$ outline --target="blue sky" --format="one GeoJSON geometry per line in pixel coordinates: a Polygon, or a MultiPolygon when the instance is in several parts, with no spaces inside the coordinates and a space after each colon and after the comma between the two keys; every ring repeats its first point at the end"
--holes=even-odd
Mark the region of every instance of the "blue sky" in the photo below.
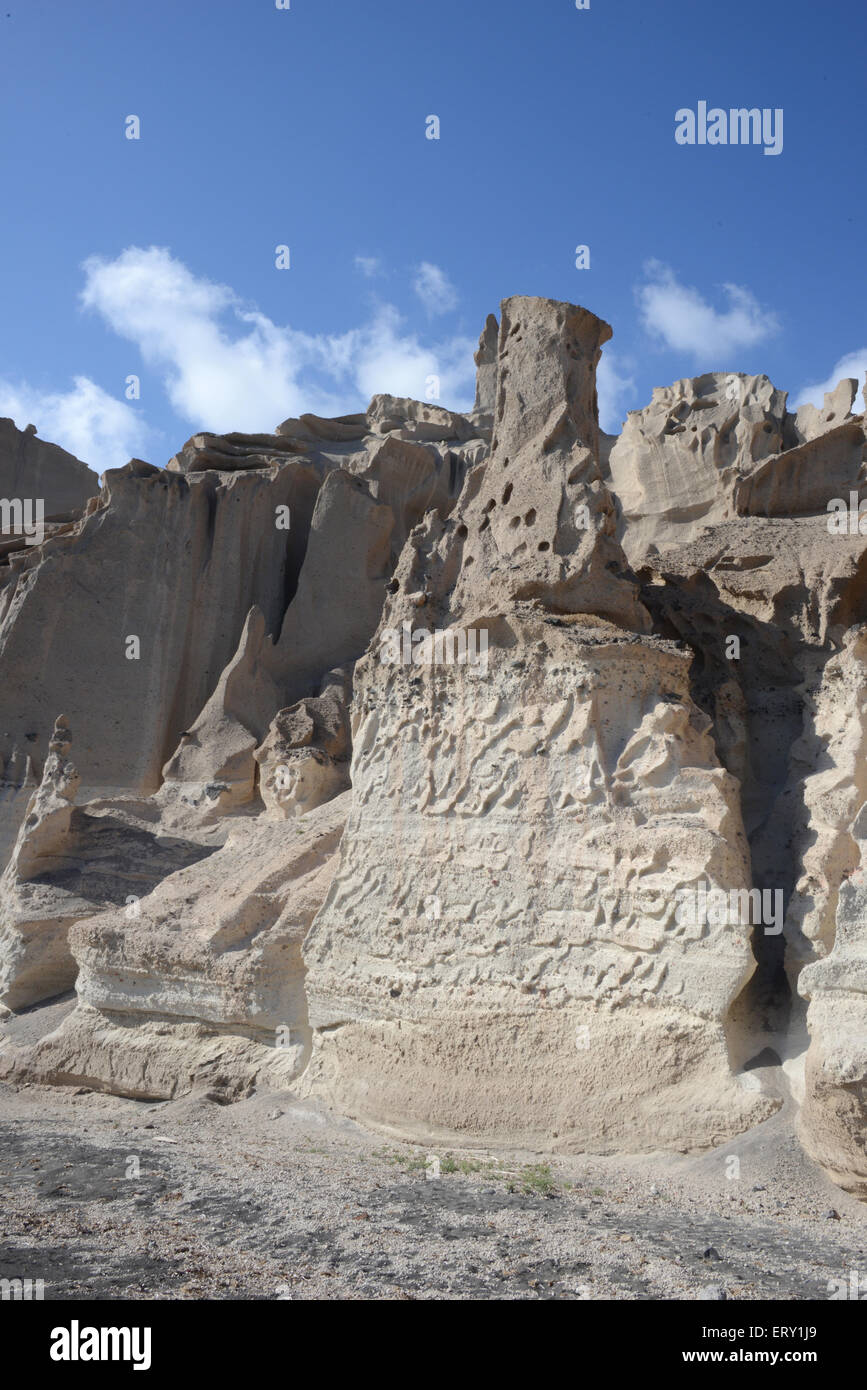
{"type": "Polygon", "coordinates": [[[472,352],[486,315],[511,293],[537,294],[585,304],[615,328],[599,378],[603,424],[611,431],[659,385],[707,370],[764,372],[794,400],[867,370],[863,83],[858,66],[867,36],[864,0],[733,0],[717,6],[689,0],[592,0],[586,11],[565,0],[293,0],[285,11],[269,0],[0,0],[4,79],[0,93],[0,325],[0,414],[30,422],[101,470],[136,454],[162,465],[196,428],[267,430],[292,413],[362,410],[375,390],[424,397],[428,376],[440,376],[442,404],[460,408],[472,402],[472,352]],[[783,109],[784,143],[779,156],[753,145],[677,145],[675,111],[707,106],[783,109]],[[577,245],[590,247],[590,269],[575,268],[577,245]],[[140,117],[141,139],[124,137],[129,115],[140,117]],[[290,269],[274,266],[278,245],[290,246],[290,269]],[[129,375],[140,377],[140,400],[124,397],[129,375]],[[440,118],[440,140],[424,136],[429,115],[440,118]]]}

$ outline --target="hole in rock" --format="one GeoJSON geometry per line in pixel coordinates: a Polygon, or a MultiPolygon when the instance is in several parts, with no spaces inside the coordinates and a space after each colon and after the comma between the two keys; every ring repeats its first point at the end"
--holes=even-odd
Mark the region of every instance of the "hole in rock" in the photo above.
{"type": "Polygon", "coordinates": [[[782,1065],[781,1059],[775,1050],[769,1047],[765,1047],[758,1053],[743,1064],[744,1071],[770,1066],[778,1066],[782,1065]]]}

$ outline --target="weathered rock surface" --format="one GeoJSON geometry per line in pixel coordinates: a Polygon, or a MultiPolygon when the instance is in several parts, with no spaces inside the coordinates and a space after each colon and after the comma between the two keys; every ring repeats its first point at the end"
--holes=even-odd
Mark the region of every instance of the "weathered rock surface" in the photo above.
{"type": "Polygon", "coordinates": [[[80,778],[70,758],[71,734],[66,718],[61,715],[55,726],[40,786],[31,799],[11,857],[0,881],[0,1004],[15,1010],[64,992],[75,984],[77,969],[67,940],[71,924],[117,903],[135,904],[166,876],[213,853],[217,845],[193,831],[171,835],[160,825],[155,806],[129,798],[88,802],[86,809],[74,805],[80,778]]]}
{"type": "Polygon", "coordinates": [[[292,461],[270,470],[233,473],[204,472],[188,478],[138,462],[107,472],[98,505],[67,533],[10,559],[13,573],[0,593],[0,750],[4,763],[0,824],[7,845],[14,837],[19,813],[13,799],[24,777],[25,759],[47,744],[58,711],[67,711],[74,723],[82,797],[149,794],[161,786],[161,768],[210,695],[237,646],[247,614],[254,603],[276,629],[298,577],[320,477],[310,464],[292,461]],[[287,532],[275,526],[276,506],[289,506],[295,526],[287,532]]]}
{"type": "Polygon", "coordinates": [[[259,790],[268,815],[285,819],[299,817],[350,788],[349,763],[350,754],[349,709],[351,682],[348,668],[339,668],[327,674],[317,697],[305,699],[277,713],[262,744],[253,751],[258,766],[259,790]]]}
{"type": "Polygon", "coordinates": [[[595,370],[608,325],[569,304],[519,299],[503,303],[492,457],[474,472],[453,515],[409,539],[372,653],[356,665],[353,716],[353,807],[334,884],[305,947],[315,1051],[303,1084],[355,1116],[393,1130],[460,1137],[464,1133],[550,1148],[709,1144],[775,1108],[733,1074],[725,1025],[730,1005],[754,969],[746,933],[677,922],[678,892],[704,881],[730,892],[749,886],[749,860],[734,780],[721,768],[704,718],[689,697],[687,651],[648,636],[650,620],[613,533],[613,501],[599,474],[595,370]],[[411,618],[416,627],[471,627],[488,635],[488,666],[383,664],[377,642],[411,618]]]}
{"type": "MultiPolygon", "coordinates": [[[[60,796],[55,753],[51,754],[26,836],[17,847],[0,895],[0,996],[17,1008],[71,987],[77,970],[68,945],[69,926],[136,892],[142,895],[187,863],[220,847],[238,816],[303,817],[348,788],[348,705],[352,662],[363,653],[380,618],[387,583],[406,535],[428,508],[450,510],[463,481],[464,467],[449,464],[450,452],[370,431],[365,416],[333,422],[304,417],[313,448],[282,436],[195,436],[164,472],[138,461],[107,475],[105,489],[67,534],[13,560],[0,633],[0,670],[11,673],[0,700],[7,722],[6,836],[11,841],[41,775],[38,756],[41,722],[56,706],[75,710],[77,808],[60,796]],[[49,833],[64,862],[24,871],[49,833]],[[93,600],[80,603],[62,626],[56,622],[61,593],[75,587],[93,600]],[[110,831],[118,836],[111,875],[97,873],[110,831]],[[145,865],[132,883],[125,855],[138,847],[145,865]]],[[[419,403],[398,402],[411,415],[419,403]]]]}
{"type": "Polygon", "coordinates": [[[748,884],[748,860],[733,780],[720,768],[704,721],[688,697],[688,657],[669,643],[634,638],[608,625],[532,617],[499,622],[487,680],[465,667],[386,668],[370,656],[356,666],[352,809],[334,885],[305,946],[315,1058],[304,1081],[346,1113],[395,1131],[555,1148],[633,1149],[708,1144],[772,1110],[731,1073],[724,1023],[729,1006],[753,968],[745,934],[676,923],[677,889],[705,879],[728,888],[748,884]]]}
{"type": "Polygon", "coordinates": [[[73,455],[56,445],[39,438],[35,426],[29,425],[23,430],[18,430],[11,419],[0,418],[0,497],[8,499],[41,499],[46,518],[83,510],[89,499],[99,492],[99,482],[97,474],[73,455]]]}
{"type": "Polygon", "coordinates": [[[289,1085],[307,1062],[310,1036],[299,947],[330,882],[347,808],[345,794],[312,812],[289,834],[284,823],[252,819],[235,823],[224,846],[208,860],[173,873],[139,903],[105,911],[74,927],[71,943],[78,962],[77,1007],[57,1032],[44,1039],[21,1073],[140,1097],[169,1098],[208,1084],[229,1098],[258,1086],[289,1085]]]}
{"type": "Polygon", "coordinates": [[[476,377],[476,391],[472,419],[492,431],[497,393],[497,364],[499,328],[496,316],[489,314],[482,332],[474,358],[477,370],[476,377]]]}
{"type": "Polygon", "coordinates": [[[620,501],[619,533],[630,560],[655,547],[659,552],[695,540],[704,528],[740,515],[800,515],[825,511],[827,499],[857,488],[865,458],[863,418],[849,414],[857,383],[848,380],[826,398],[825,411],[803,406],[794,416],[786,411],[786,394],[773,387],[767,377],[713,373],[655,390],[649,407],[629,413],[623,432],[609,453],[610,484],[620,501]]]}
{"type": "Polygon", "coordinates": [[[259,1085],[296,1087],[373,1126],[413,1138],[598,1152],[710,1149],[761,1121],[791,1092],[803,1144],[840,1185],[867,1196],[867,901],[864,890],[867,603],[866,433],[851,380],[796,413],[767,377],[713,372],[660,389],[615,439],[598,431],[595,372],[610,327],[578,306],[516,296],[479,337],[475,409],[463,417],[436,403],[376,395],[364,414],[286,419],[271,435],[195,434],[162,472],[136,460],[47,526],[41,545],[14,538],[0,552],[0,820],[9,862],[0,882],[0,999],[15,1010],[76,984],[78,1004],[57,1032],[1,1063],[13,1075],[166,1098],[203,1087],[229,1100],[259,1085]]]}

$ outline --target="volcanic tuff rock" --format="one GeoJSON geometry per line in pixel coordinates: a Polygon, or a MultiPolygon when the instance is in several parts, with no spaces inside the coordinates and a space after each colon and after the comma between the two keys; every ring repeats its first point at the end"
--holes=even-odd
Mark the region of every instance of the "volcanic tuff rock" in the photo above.
{"type": "Polygon", "coordinates": [[[56,445],[38,438],[35,425],[28,425],[25,430],[18,430],[12,420],[0,417],[0,497],[38,500],[43,502],[46,519],[82,510],[99,489],[98,475],[74,456],[56,445]]]}
{"type": "Polygon", "coordinates": [[[315,1052],[305,1082],[354,1116],[398,1130],[454,1137],[467,1130],[493,1140],[540,1146],[641,1148],[711,1142],[775,1108],[732,1074],[725,1025],[731,1003],[754,969],[746,933],[678,923],[676,890],[704,879],[727,890],[749,886],[749,859],[734,779],[721,768],[704,718],[690,698],[687,651],[655,638],[613,531],[613,502],[599,475],[594,371],[608,325],[569,305],[517,298],[503,303],[492,456],[475,471],[451,518],[412,538],[395,575],[400,586],[385,607],[380,633],[414,617],[415,626],[471,626],[488,632],[490,673],[465,664],[413,667],[383,665],[376,647],[356,665],[353,716],[353,807],[334,884],[305,946],[315,1052]],[[423,608],[413,608],[422,572],[428,576],[423,608]]]}
{"type": "Polygon", "coordinates": [[[822,413],[807,405],[793,415],[786,410],[786,393],[775,389],[766,376],[713,373],[655,390],[649,407],[629,413],[623,432],[607,453],[610,484],[620,501],[619,532],[630,560],[653,548],[662,552],[695,539],[704,528],[739,515],[794,515],[823,513],[829,497],[844,496],[859,483],[863,458],[863,424],[849,413],[858,387],[855,379],[841,382],[835,392],[827,395],[822,413]]]}
{"type": "Polygon", "coordinates": [[[77,968],[67,942],[70,925],[113,904],[136,904],[165,876],[212,853],[215,847],[191,827],[174,836],[159,822],[156,806],[129,798],[90,801],[85,808],[74,805],[80,777],[70,757],[72,738],[67,719],[61,715],[55,726],[39,789],[32,796],[11,857],[0,880],[0,1004],[17,1009],[68,990],[76,983],[77,968]]]}
{"type": "MultiPolygon", "coordinates": [[[[468,464],[451,451],[454,431],[474,449],[485,445],[469,423],[442,411],[446,440],[419,445],[404,438],[406,424],[427,407],[393,399],[385,430],[376,400],[370,419],[286,421],[299,436],[194,436],[165,471],[138,461],[106,475],[103,490],[68,536],[33,547],[1,593],[0,672],[10,673],[0,697],[7,728],[6,834],[11,843],[40,776],[41,719],[54,705],[74,711],[78,807],[69,809],[73,788],[60,794],[54,746],[0,891],[0,1002],[18,1008],[68,989],[77,978],[69,927],[116,905],[115,920],[138,931],[137,903],[165,877],[186,894],[179,869],[232,843],[217,869],[204,870],[185,902],[203,894],[212,882],[230,882],[251,822],[299,820],[282,873],[292,887],[296,932],[305,930],[328,885],[320,870],[334,854],[339,836],[325,807],[349,786],[348,706],[352,665],[369,643],[403,539],[428,508],[452,509],[468,464]],[[33,883],[21,866],[50,832],[63,863],[42,863],[33,883]],[[87,597],[61,626],[46,615],[60,608],[59,592],[78,585],[87,597]],[[297,853],[320,806],[316,872],[297,853]],[[128,657],[128,638],[138,637],[139,655],[128,657]]],[[[105,1021],[86,995],[68,1029],[99,1083],[126,1075],[84,1036],[105,1037],[105,1021]]],[[[184,963],[189,1008],[198,1019],[196,971],[207,994],[216,959],[210,947],[184,963]]],[[[247,1026],[261,1037],[263,1027],[252,997],[232,1015],[206,1018],[209,1025],[247,1026]]],[[[133,988],[118,1012],[137,1024],[150,1018],[149,993],[133,988]]],[[[266,946],[268,917],[252,912],[249,951],[281,962],[266,946]]],[[[216,1046],[203,1045],[177,1085],[206,1073],[216,1046]]],[[[285,844],[285,826],[262,824],[249,855],[260,845],[285,844]]],[[[153,972],[161,970],[160,925],[145,914],[140,931],[153,938],[153,972]]],[[[117,936],[93,937],[96,956],[106,940],[106,979],[117,978],[110,960],[117,936]]],[[[232,941],[228,960],[247,961],[248,942],[232,941]]],[[[161,1032],[180,1028],[181,1005],[161,1032]]],[[[286,1057],[279,1057],[274,1075],[286,1076],[286,1057]]],[[[306,1026],[306,1004],[291,1025],[306,1026]]],[[[258,1058],[245,1043],[239,1056],[258,1058]]]]}
{"type": "Polygon", "coordinates": [[[235,821],[225,845],[209,859],[171,874],[139,904],[108,910],[76,925],[70,943],[78,962],[77,1005],[58,1030],[42,1041],[32,1073],[52,1082],[69,1082],[144,1098],[169,1098],[206,1084],[230,1097],[247,1093],[257,1084],[273,1087],[290,1084],[305,1066],[311,1043],[299,946],[326,892],[336,864],[335,853],[346,818],[348,792],[306,815],[302,826],[288,834],[284,823],[261,818],[235,821]]]}
{"type": "Polygon", "coordinates": [[[14,1009],[76,984],[77,1004],[58,1031],[34,1047],[0,1055],[5,1073],[162,1098],[203,1086],[228,1100],[258,1085],[299,1087],[370,1125],[412,1137],[590,1151],[711,1148],[757,1123],[780,1103],[758,1078],[773,1053],[797,1101],[802,1142],[839,1183],[867,1196],[867,899],[863,882],[866,808],[867,542],[857,522],[829,527],[829,503],[865,494],[865,432],[851,381],[794,414],[767,377],[715,372],[659,389],[615,439],[598,431],[594,372],[611,329],[585,308],[516,296],[488,319],[478,344],[475,408],[465,417],[434,403],[377,395],[363,415],[288,418],[271,435],[196,434],[163,471],[134,460],[36,545],[13,548],[0,575],[0,745],[7,868],[0,883],[0,985],[14,1009]],[[689,910],[712,889],[726,910],[689,910]]]}

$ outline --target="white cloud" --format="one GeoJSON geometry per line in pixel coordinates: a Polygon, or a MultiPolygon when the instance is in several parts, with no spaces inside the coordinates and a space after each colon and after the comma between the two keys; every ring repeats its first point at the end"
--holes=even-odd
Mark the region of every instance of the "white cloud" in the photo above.
{"type": "Polygon", "coordinates": [[[431,376],[439,377],[439,400],[457,410],[472,408],[474,396],[475,370],[473,354],[477,345],[471,338],[457,337],[429,347],[424,346],[416,335],[403,332],[403,319],[392,305],[381,305],[372,323],[327,341],[326,360],[330,375],[351,382],[365,403],[373,394],[382,393],[426,399],[428,395],[427,383],[431,376]]]}
{"type": "Polygon", "coordinates": [[[857,414],[864,408],[864,398],[861,393],[867,368],[867,346],[848,354],[838,360],[825,381],[804,387],[797,395],[794,402],[796,407],[809,402],[821,409],[824,403],[824,394],[833,391],[842,378],[856,378],[859,383],[859,391],[852,408],[857,414]]]}
{"type": "Polygon", "coordinates": [[[149,432],[141,417],[130,405],[111,396],[86,376],[75,376],[73,390],[53,393],[37,390],[24,383],[14,384],[0,379],[0,416],[10,416],[21,430],[30,422],[36,425],[40,438],[59,444],[98,472],[125,465],[132,456],[140,455],[145,447],[149,432]]]}
{"type": "Polygon", "coordinates": [[[354,264],[366,278],[372,278],[381,273],[381,260],[377,257],[369,257],[361,255],[356,255],[354,259],[354,264]]]}
{"type": "Polygon", "coordinates": [[[391,305],[379,305],[370,323],[337,336],[313,335],[273,323],[264,313],[244,304],[232,289],[197,277],[165,248],[128,248],[112,261],[92,257],[85,264],[84,304],[100,313],[113,330],[136,344],[146,362],[160,373],[174,410],[196,427],[214,430],[267,431],[284,418],[304,411],[332,415],[364,408],[375,391],[426,398],[428,376],[439,375],[441,401],[457,409],[472,403],[474,374],[472,340],[457,337],[426,347],[404,330],[402,318],[391,305]]]}
{"type": "Polygon", "coordinates": [[[176,412],[197,426],[217,430],[255,431],[268,428],[300,407],[316,410],[316,401],[302,407],[296,381],[304,356],[304,335],[283,333],[264,315],[245,307],[231,289],[195,276],[165,248],[128,248],[112,262],[94,257],[85,262],[86,281],[81,301],[97,311],[117,334],[135,343],[147,363],[162,375],[167,394],[176,412]],[[230,314],[234,334],[223,328],[221,320],[230,314]]]}
{"type": "Polygon", "coordinates": [[[632,376],[622,375],[618,368],[628,371],[634,365],[628,359],[621,360],[616,354],[604,349],[597,370],[597,390],[600,426],[607,434],[620,433],[629,405],[630,398],[634,397],[635,381],[632,376]]]}
{"type": "Polygon", "coordinates": [[[456,307],[458,303],[457,292],[442,269],[434,264],[424,261],[418,267],[412,287],[430,316],[438,315],[448,312],[456,307]]]}
{"type": "Polygon", "coordinates": [[[636,293],[643,325],[647,331],[659,338],[672,350],[684,351],[703,359],[710,369],[728,367],[730,355],[737,350],[759,343],[776,332],[779,326],[775,315],[763,309],[749,289],[730,283],[721,285],[729,306],[721,312],[709,304],[696,289],[680,284],[672,269],[653,259],[644,266],[647,282],[638,287],[636,293]]]}

